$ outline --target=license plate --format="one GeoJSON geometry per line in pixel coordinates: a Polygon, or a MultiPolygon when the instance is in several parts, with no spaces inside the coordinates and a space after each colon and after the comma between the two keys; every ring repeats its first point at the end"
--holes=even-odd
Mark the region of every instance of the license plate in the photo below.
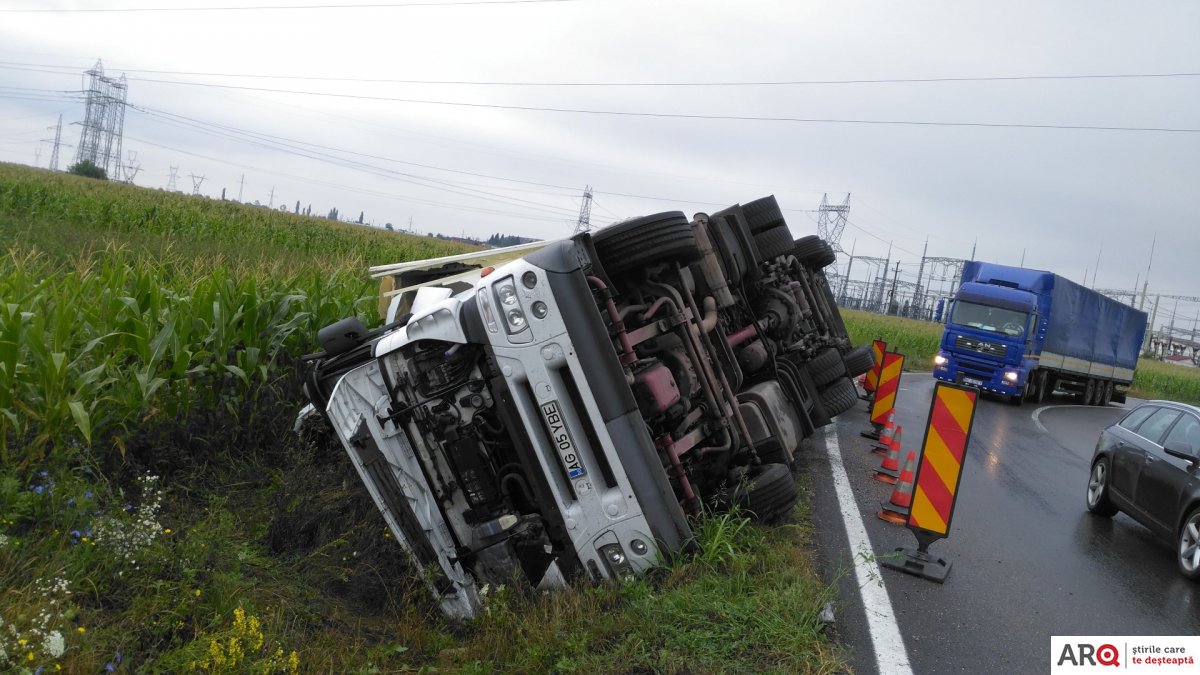
{"type": "Polygon", "coordinates": [[[565,469],[570,479],[575,479],[586,475],[586,470],[582,465],[574,443],[566,426],[557,401],[553,401],[541,405],[541,410],[550,434],[551,441],[555,446],[565,469]]]}
{"type": "Polygon", "coordinates": [[[965,377],[962,380],[963,384],[979,388],[983,386],[983,381],[978,379],[965,377]]]}

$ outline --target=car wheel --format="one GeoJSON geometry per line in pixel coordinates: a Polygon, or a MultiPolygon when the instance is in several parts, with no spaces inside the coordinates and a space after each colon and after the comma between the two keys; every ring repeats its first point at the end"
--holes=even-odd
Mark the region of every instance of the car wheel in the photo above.
{"type": "Polygon", "coordinates": [[[846,354],[844,359],[848,373],[852,378],[860,376],[870,370],[873,365],[873,356],[871,347],[864,345],[860,345],[846,354]]]}
{"type": "Polygon", "coordinates": [[[796,502],[798,497],[795,481],[790,470],[785,464],[769,463],[751,467],[745,477],[735,490],[733,499],[737,505],[753,514],[757,522],[772,523],[787,515],[796,502]]]}
{"type": "Polygon", "coordinates": [[[639,269],[656,262],[673,261],[685,266],[700,259],[700,254],[691,225],[682,212],[675,211],[651,215],[615,224],[598,231],[592,236],[595,248],[606,271],[610,274],[639,269]]]}
{"type": "Polygon", "coordinates": [[[1112,504],[1109,498],[1109,461],[1107,457],[1101,457],[1093,464],[1087,490],[1087,508],[1093,513],[1103,517],[1111,517],[1116,514],[1118,510],[1116,506],[1112,504]]]}
{"type": "Polygon", "coordinates": [[[846,374],[846,368],[840,352],[833,348],[827,348],[816,355],[809,363],[809,368],[812,379],[818,388],[823,388],[846,374]]]}
{"type": "Polygon", "coordinates": [[[786,254],[791,250],[792,240],[790,230],[784,225],[770,229],[764,230],[754,235],[754,240],[762,260],[769,260],[786,254]]]}
{"type": "Polygon", "coordinates": [[[1186,577],[1194,581],[1200,580],[1200,508],[1195,508],[1189,514],[1180,529],[1178,544],[1178,562],[1181,573],[1186,577]]]}

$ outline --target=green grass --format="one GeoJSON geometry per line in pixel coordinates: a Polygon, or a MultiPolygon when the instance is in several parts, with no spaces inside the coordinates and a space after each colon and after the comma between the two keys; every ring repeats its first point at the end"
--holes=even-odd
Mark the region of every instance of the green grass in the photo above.
{"type": "Polygon", "coordinates": [[[459,245],[248,207],[0,164],[0,622],[0,670],[172,672],[385,672],[432,670],[459,672],[832,672],[844,670],[842,658],[815,620],[829,593],[806,552],[812,537],[803,507],[798,526],[759,528],[736,516],[711,517],[697,524],[705,555],[681,560],[626,586],[587,585],[543,597],[512,587],[491,594],[486,615],[465,625],[446,622],[414,578],[340,446],[296,437],[290,427],[303,400],[295,356],[311,350],[317,328],[347,315],[375,316],[376,287],[364,273],[368,264],[463,252],[459,245]]]}
{"type": "MultiPolygon", "coordinates": [[[[854,310],[842,309],[842,315],[853,344],[869,344],[874,339],[884,339],[888,344],[889,349],[906,354],[905,368],[910,370],[923,371],[932,370],[932,358],[936,352],[944,327],[940,324],[875,314],[854,310]]],[[[1170,365],[1156,360],[1141,358],[1129,393],[1139,398],[1172,400],[1200,405],[1200,369],[1170,365]]]]}
{"type": "Polygon", "coordinates": [[[1150,399],[1164,399],[1200,405],[1200,369],[1168,364],[1155,360],[1143,358],[1139,360],[1138,366],[1130,392],[1135,397],[1150,399]]]}
{"type": "Polygon", "coordinates": [[[941,324],[847,309],[842,309],[841,313],[852,343],[869,345],[874,339],[882,339],[888,344],[888,350],[905,354],[905,370],[923,371],[932,370],[932,358],[936,354],[943,330],[941,324]]]}

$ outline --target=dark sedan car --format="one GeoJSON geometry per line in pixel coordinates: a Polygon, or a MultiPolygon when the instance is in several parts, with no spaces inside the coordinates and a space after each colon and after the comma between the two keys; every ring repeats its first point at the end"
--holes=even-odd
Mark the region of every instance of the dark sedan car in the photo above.
{"type": "Polygon", "coordinates": [[[1167,401],[1151,401],[1133,410],[1117,423],[1106,428],[1101,434],[1094,454],[1087,491],[1087,505],[1090,512],[1109,518],[1119,510],[1124,512],[1152,531],[1177,545],[1177,563],[1182,574],[1193,580],[1200,580],[1200,473],[1196,470],[1200,459],[1200,408],[1167,401]]]}

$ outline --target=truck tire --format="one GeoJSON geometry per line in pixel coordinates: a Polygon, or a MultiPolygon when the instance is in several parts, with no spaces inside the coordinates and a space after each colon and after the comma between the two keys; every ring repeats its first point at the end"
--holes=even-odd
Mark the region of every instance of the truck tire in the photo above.
{"type": "Polygon", "coordinates": [[[734,503],[753,514],[755,520],[764,523],[773,523],[786,516],[797,501],[798,495],[795,481],[788,466],[778,463],[767,463],[751,467],[742,481],[734,491],[734,503]]]}
{"type": "Polygon", "coordinates": [[[680,211],[672,211],[636,218],[601,229],[593,237],[595,248],[606,271],[614,275],[627,271],[641,268],[651,263],[669,261],[685,266],[699,260],[700,254],[689,220],[680,211]]]}
{"type": "Polygon", "coordinates": [[[1100,395],[1100,401],[1098,405],[1103,406],[1108,406],[1112,399],[1114,388],[1114,384],[1110,379],[1102,383],[1102,391],[1100,395]]]}
{"type": "Polygon", "coordinates": [[[844,360],[847,371],[851,378],[857,377],[865,373],[873,367],[874,363],[871,347],[863,345],[854,348],[844,356],[844,360]]]}
{"type": "Polygon", "coordinates": [[[842,377],[830,385],[821,393],[820,397],[826,413],[830,416],[834,417],[853,408],[858,399],[857,390],[852,381],[842,377]]]}
{"type": "MultiPolygon", "coordinates": [[[[786,226],[782,212],[775,197],[773,195],[755,200],[742,205],[742,212],[752,234],[756,235],[762,232],[781,226],[786,226]]],[[[764,255],[764,258],[773,257],[764,255]]]]}
{"type": "Polygon", "coordinates": [[[754,236],[755,243],[763,260],[769,260],[789,253],[792,248],[792,236],[787,226],[779,226],[771,229],[764,230],[754,236]]]}
{"type": "Polygon", "coordinates": [[[1082,405],[1094,405],[1094,402],[1096,390],[1096,383],[1094,379],[1088,378],[1080,393],[1079,402],[1082,405]]]}
{"type": "Polygon", "coordinates": [[[833,263],[836,259],[831,247],[817,235],[810,235],[794,241],[792,252],[803,265],[815,269],[821,269],[833,263]]]}
{"type": "Polygon", "coordinates": [[[755,448],[761,462],[765,464],[771,464],[776,463],[785,465],[791,469],[794,463],[794,459],[793,452],[789,449],[784,448],[782,444],[777,439],[773,438],[761,443],[756,443],[755,448]]]}
{"type": "Polygon", "coordinates": [[[1035,389],[1032,396],[1032,401],[1036,404],[1041,405],[1045,400],[1047,391],[1047,386],[1049,382],[1048,373],[1045,371],[1035,371],[1031,376],[1035,383],[1035,389]]]}
{"type": "Polygon", "coordinates": [[[816,355],[808,364],[810,373],[816,386],[822,389],[839,378],[846,375],[846,368],[840,353],[835,348],[827,348],[816,355]]]}

